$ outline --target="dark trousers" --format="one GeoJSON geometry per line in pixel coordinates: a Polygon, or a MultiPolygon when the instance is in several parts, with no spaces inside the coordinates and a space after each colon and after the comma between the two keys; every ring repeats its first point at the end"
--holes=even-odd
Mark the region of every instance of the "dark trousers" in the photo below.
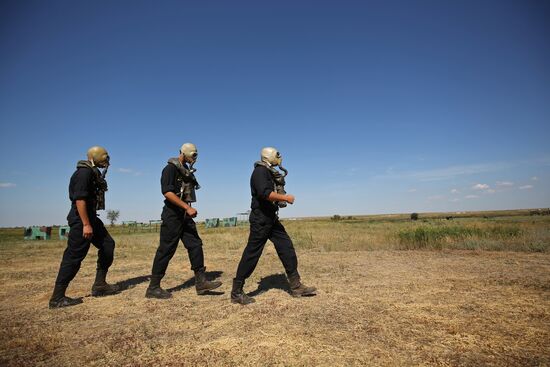
{"type": "Polygon", "coordinates": [[[284,267],[287,274],[290,275],[297,273],[297,258],[293,244],[284,227],[277,217],[271,217],[264,215],[260,210],[256,209],[251,212],[249,220],[250,222],[250,232],[247,245],[244,250],[237,270],[236,279],[243,281],[251,275],[257,264],[268,239],[272,241],[275,247],[277,253],[284,267]]]}
{"type": "Polygon", "coordinates": [[[107,271],[112,264],[114,256],[115,242],[108,232],[103,223],[98,217],[91,217],[90,219],[93,230],[93,236],[91,240],[83,238],[83,224],[80,218],[70,223],[70,231],[68,237],[67,246],[64,252],[56,281],[56,285],[63,285],[67,286],[73,280],[80,268],[82,262],[86,256],[90,247],[90,243],[94,245],[98,250],[97,270],[99,269],[107,271]]]}
{"type": "Polygon", "coordinates": [[[192,218],[187,215],[182,211],[177,211],[171,208],[165,206],[161,215],[162,223],[160,233],[160,243],[153,262],[152,275],[163,277],[170,261],[175,253],[180,239],[187,250],[192,270],[196,271],[204,267],[204,258],[202,246],[202,241],[199,236],[197,230],[196,225],[192,218]]]}

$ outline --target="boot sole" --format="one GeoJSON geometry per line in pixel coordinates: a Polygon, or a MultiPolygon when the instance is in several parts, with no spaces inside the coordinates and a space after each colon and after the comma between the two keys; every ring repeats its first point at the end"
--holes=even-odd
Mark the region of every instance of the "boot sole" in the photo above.
{"type": "Polygon", "coordinates": [[[243,305],[242,306],[250,305],[249,304],[255,303],[255,300],[253,300],[250,302],[246,303],[242,303],[236,300],[231,299],[231,303],[243,305]]]}
{"type": "Polygon", "coordinates": [[[49,309],[55,309],[69,307],[75,306],[83,303],[83,301],[81,299],[79,302],[75,302],[66,304],[49,304],[49,309]]]}
{"type": "Polygon", "coordinates": [[[296,298],[303,297],[307,297],[316,296],[316,291],[311,292],[301,293],[297,294],[291,293],[291,296],[296,298]]]}
{"type": "Polygon", "coordinates": [[[171,295],[167,297],[161,297],[149,295],[144,296],[149,299],[169,299],[173,297],[171,295]]]}
{"type": "Polygon", "coordinates": [[[121,292],[119,291],[92,291],[91,294],[94,297],[102,297],[106,296],[115,295],[121,292]]]}
{"type": "Polygon", "coordinates": [[[218,288],[221,287],[222,284],[220,284],[216,286],[211,288],[199,290],[196,290],[197,295],[203,295],[208,292],[210,291],[218,288]]]}

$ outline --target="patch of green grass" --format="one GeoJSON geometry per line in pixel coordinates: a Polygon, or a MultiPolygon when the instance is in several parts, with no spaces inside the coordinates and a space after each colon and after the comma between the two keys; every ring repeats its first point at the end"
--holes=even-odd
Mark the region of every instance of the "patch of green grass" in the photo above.
{"type": "Polygon", "coordinates": [[[406,249],[412,249],[427,248],[440,249],[444,247],[448,244],[453,244],[455,248],[458,242],[464,245],[460,248],[471,249],[482,247],[477,244],[475,240],[505,240],[517,238],[523,235],[523,230],[517,225],[470,226],[464,225],[442,225],[440,222],[435,224],[423,224],[419,226],[409,228],[401,229],[397,234],[399,241],[400,247],[406,249]]]}

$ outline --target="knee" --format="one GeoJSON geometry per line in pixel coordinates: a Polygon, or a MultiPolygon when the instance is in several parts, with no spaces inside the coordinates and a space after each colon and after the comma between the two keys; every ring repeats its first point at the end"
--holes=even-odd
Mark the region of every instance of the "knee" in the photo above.
{"type": "Polygon", "coordinates": [[[86,253],[82,253],[77,251],[72,250],[74,251],[68,250],[70,251],[65,252],[62,262],[68,264],[75,265],[79,264],[83,261],[86,256],[86,253]]]}
{"type": "Polygon", "coordinates": [[[202,248],[203,242],[202,244],[202,240],[198,239],[200,240],[191,241],[187,241],[189,242],[185,244],[185,246],[188,250],[192,250],[202,248]]]}

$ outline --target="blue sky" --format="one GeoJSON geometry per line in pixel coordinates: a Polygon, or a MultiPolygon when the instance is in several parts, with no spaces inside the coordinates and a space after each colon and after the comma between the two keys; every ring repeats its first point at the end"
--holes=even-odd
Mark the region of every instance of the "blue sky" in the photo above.
{"type": "Polygon", "coordinates": [[[297,196],[296,204],[280,212],[283,217],[407,212],[500,209],[550,206],[550,3],[543,1],[433,1],[200,1],[94,1],[4,1],[0,3],[0,226],[64,223],[69,206],[67,184],[77,162],[91,145],[105,145],[113,159],[108,178],[107,208],[121,210],[121,221],[159,219],[162,206],[159,177],[166,160],[185,142],[194,142],[200,148],[197,176],[203,188],[198,193],[199,219],[230,216],[250,207],[249,180],[252,166],[263,146],[275,146],[282,152],[288,169],[287,190],[297,196]]]}

